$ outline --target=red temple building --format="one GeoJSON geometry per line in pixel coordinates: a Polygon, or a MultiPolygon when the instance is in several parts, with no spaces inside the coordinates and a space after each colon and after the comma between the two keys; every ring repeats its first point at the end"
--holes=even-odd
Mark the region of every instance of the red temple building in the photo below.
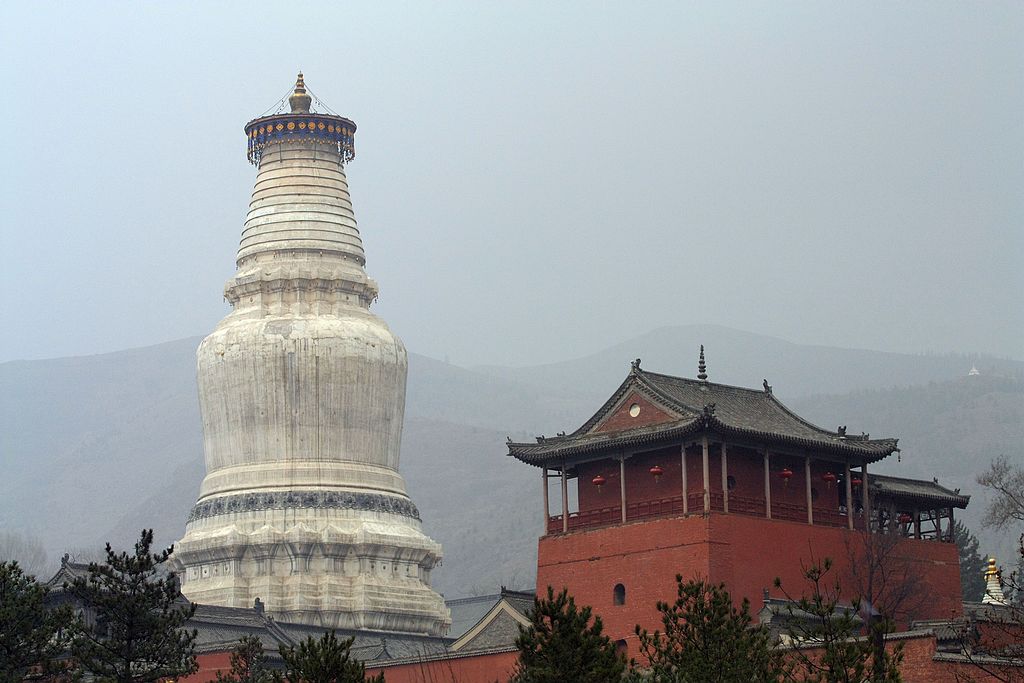
{"type": "Polygon", "coordinates": [[[954,508],[965,508],[970,498],[937,483],[870,474],[868,468],[899,451],[896,440],[822,429],[795,414],[776,398],[767,382],[757,390],[709,382],[702,347],[697,380],[644,371],[638,359],[621,385],[597,412],[574,433],[538,438],[535,443],[508,443],[509,454],[542,470],[546,532],[539,542],[537,592],[566,587],[579,603],[591,605],[604,621],[608,635],[635,650],[635,624],[652,630],[660,625],[656,602],[675,598],[675,574],[723,582],[737,601],[744,596],[753,602],[783,593],[773,585],[777,576],[792,597],[806,590],[803,568],[825,557],[832,558],[848,600],[865,593],[862,584],[884,541],[885,565],[876,569],[915,577],[916,600],[904,600],[897,621],[950,618],[962,613],[958,551],[952,540],[954,508]],[[549,495],[551,479],[558,480],[560,494],[549,495]]]}

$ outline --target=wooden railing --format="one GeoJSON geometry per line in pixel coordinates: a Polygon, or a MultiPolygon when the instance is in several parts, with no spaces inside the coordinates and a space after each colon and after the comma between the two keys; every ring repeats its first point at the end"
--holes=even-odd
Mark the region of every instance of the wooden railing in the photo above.
{"type": "MultiPolygon", "coordinates": [[[[683,515],[682,495],[668,498],[627,503],[626,510],[626,521],[683,515]]],[[[603,527],[622,523],[622,510],[620,505],[570,513],[568,519],[568,530],[603,527]]],[[[762,518],[766,516],[764,499],[729,495],[729,513],[762,518]]],[[[815,506],[813,510],[813,525],[842,528],[848,525],[845,509],[833,509],[815,506]]],[[[772,519],[802,522],[807,522],[807,511],[805,506],[781,501],[772,501],[772,519]]],[[[692,492],[687,496],[688,514],[702,514],[704,509],[704,493],[692,492]]],[[[724,495],[720,492],[711,492],[710,497],[711,512],[724,512],[724,495]]],[[[562,515],[549,516],[547,527],[548,533],[559,533],[563,531],[562,515]]],[[[854,516],[855,528],[864,529],[863,515],[858,514],[854,516]]]]}

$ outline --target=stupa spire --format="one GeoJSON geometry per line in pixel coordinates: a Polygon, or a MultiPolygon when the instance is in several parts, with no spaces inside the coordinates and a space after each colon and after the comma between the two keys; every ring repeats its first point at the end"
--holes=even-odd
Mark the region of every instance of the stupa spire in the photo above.
{"type": "Polygon", "coordinates": [[[303,74],[300,70],[297,76],[294,91],[289,97],[289,102],[292,114],[301,113],[310,113],[312,98],[306,91],[303,74]]]}
{"type": "Polygon", "coordinates": [[[708,378],[704,350],[704,346],[700,344],[700,349],[698,367],[698,379],[702,382],[706,382],[708,378]]]}

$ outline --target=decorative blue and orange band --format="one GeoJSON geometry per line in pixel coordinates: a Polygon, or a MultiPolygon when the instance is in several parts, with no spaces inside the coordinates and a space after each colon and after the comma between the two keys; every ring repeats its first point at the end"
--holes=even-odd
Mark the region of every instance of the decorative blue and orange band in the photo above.
{"type": "Polygon", "coordinates": [[[342,117],[311,113],[283,114],[254,119],[244,129],[248,139],[248,160],[255,165],[259,164],[264,149],[270,144],[291,142],[310,141],[336,145],[343,163],[354,160],[354,134],[357,126],[351,121],[342,117]]]}

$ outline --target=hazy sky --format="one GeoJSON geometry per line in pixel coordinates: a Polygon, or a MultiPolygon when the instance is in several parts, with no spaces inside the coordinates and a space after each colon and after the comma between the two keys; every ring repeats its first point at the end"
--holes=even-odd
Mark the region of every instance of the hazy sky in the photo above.
{"type": "Polygon", "coordinates": [[[246,161],[243,126],[286,93],[300,67],[315,94],[359,125],[349,177],[371,274],[382,286],[377,310],[414,350],[458,363],[530,363],[581,355],[664,324],[716,323],[802,342],[903,351],[981,351],[1024,358],[1024,3],[549,3],[463,3],[4,3],[0,9],[0,80],[7,95],[0,190],[1,360],[103,352],[207,333],[227,311],[221,288],[230,275],[255,171],[246,161]]]}

